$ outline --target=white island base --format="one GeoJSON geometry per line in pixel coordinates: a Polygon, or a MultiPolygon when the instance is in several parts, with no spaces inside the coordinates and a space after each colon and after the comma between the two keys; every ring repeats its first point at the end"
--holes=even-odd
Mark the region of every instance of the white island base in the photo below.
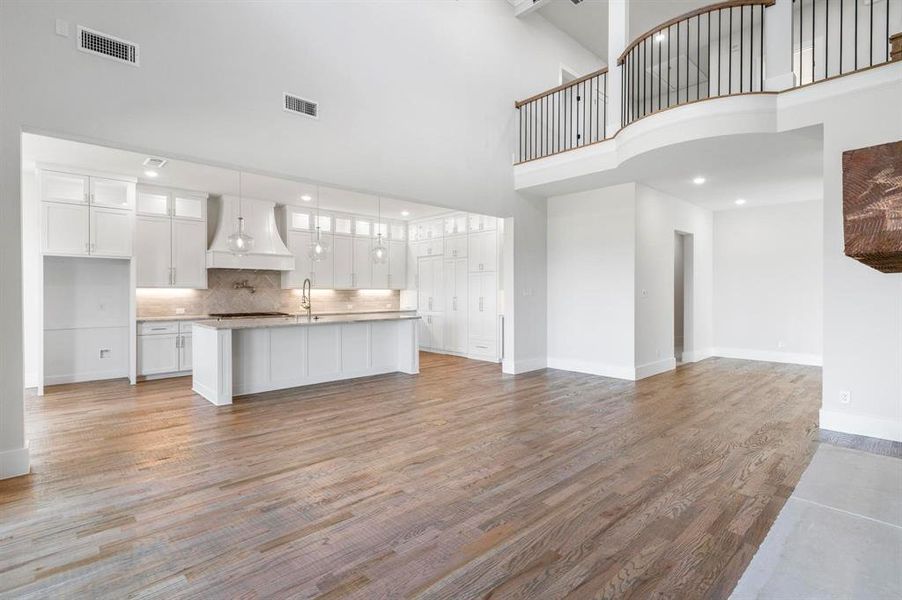
{"type": "Polygon", "coordinates": [[[409,317],[377,318],[371,320],[328,317],[319,321],[308,321],[306,317],[292,319],[245,319],[234,321],[199,321],[193,327],[193,390],[215,405],[230,405],[234,396],[394,372],[417,374],[419,370],[416,319],[409,317]]]}

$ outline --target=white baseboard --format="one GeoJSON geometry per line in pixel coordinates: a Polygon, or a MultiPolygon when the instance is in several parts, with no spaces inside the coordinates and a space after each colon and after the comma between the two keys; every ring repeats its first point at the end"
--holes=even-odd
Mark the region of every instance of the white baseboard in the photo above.
{"type": "Polygon", "coordinates": [[[676,368],[676,362],[674,357],[669,358],[637,366],[635,370],[635,379],[638,380],[653,376],[665,372],[673,370],[676,368]]]}
{"type": "Polygon", "coordinates": [[[546,365],[550,368],[576,372],[632,381],[636,379],[636,371],[633,367],[624,366],[608,365],[595,362],[556,358],[549,357],[546,365]]]}
{"type": "Polygon", "coordinates": [[[39,383],[39,375],[35,372],[25,372],[24,375],[24,388],[34,388],[38,387],[39,383]]]}
{"type": "Polygon", "coordinates": [[[719,357],[739,359],[804,365],[813,366],[823,366],[822,355],[755,350],[751,349],[729,348],[713,348],[712,354],[719,357]]]}
{"type": "Polygon", "coordinates": [[[24,447],[4,451],[0,451],[0,479],[10,478],[28,474],[30,471],[30,460],[28,442],[26,442],[24,447]]]}
{"type": "Polygon", "coordinates": [[[711,348],[705,348],[707,349],[693,350],[687,350],[682,353],[682,362],[687,363],[700,362],[698,361],[704,360],[713,356],[711,348]]]}
{"type": "Polygon", "coordinates": [[[76,374],[72,373],[57,375],[45,375],[44,386],[74,383],[78,383],[123,378],[129,378],[128,371],[116,370],[111,371],[102,371],[78,373],[76,374]]]}
{"type": "Polygon", "coordinates": [[[864,415],[821,409],[819,413],[819,425],[822,429],[895,441],[902,442],[902,421],[881,418],[864,415]]]}
{"type": "Polygon", "coordinates": [[[534,357],[536,358],[514,360],[514,359],[503,360],[502,367],[503,372],[509,374],[520,374],[547,368],[547,360],[543,357],[534,357]]]}

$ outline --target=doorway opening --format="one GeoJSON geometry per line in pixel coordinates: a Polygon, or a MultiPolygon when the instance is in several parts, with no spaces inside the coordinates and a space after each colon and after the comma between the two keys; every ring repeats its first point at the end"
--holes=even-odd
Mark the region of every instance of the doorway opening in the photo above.
{"type": "Polygon", "coordinates": [[[673,293],[674,319],[673,342],[674,357],[677,364],[686,362],[686,356],[691,355],[692,343],[692,307],[693,279],[692,274],[693,234],[675,231],[674,240],[674,278],[673,293]]]}

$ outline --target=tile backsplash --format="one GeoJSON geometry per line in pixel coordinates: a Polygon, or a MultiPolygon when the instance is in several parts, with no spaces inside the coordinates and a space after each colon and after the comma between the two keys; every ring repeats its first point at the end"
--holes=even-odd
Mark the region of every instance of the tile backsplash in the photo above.
{"type": "MultiPolygon", "coordinates": [[[[137,291],[137,318],[168,316],[179,314],[194,315],[231,312],[279,312],[300,313],[301,290],[281,290],[281,274],[276,271],[248,271],[221,269],[209,269],[208,274],[208,290],[182,289],[162,289],[144,288],[137,291]],[[245,282],[255,290],[235,288],[235,284],[245,282]],[[182,314],[176,309],[184,309],[182,314]]],[[[400,292],[391,290],[312,290],[313,313],[367,312],[371,311],[400,310],[400,292]]]]}

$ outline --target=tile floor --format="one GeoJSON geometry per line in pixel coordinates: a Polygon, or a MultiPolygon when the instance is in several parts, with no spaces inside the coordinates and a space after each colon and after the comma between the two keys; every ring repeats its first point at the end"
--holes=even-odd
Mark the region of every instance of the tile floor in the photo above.
{"type": "Polygon", "coordinates": [[[902,598],[902,459],[822,444],[731,596],[735,600],[760,599],[859,599],[873,600],[902,598]]]}

